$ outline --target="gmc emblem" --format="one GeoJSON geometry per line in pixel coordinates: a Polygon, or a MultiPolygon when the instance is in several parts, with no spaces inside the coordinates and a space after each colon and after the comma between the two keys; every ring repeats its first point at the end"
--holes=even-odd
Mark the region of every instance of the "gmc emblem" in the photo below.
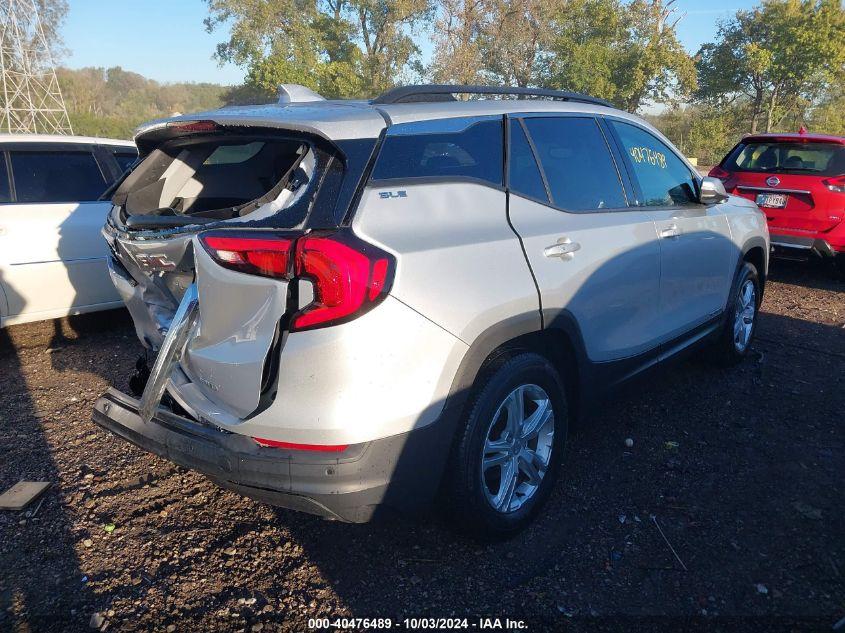
{"type": "Polygon", "coordinates": [[[172,271],[176,269],[176,263],[171,260],[164,254],[136,254],[135,259],[141,268],[147,271],[172,271]]]}

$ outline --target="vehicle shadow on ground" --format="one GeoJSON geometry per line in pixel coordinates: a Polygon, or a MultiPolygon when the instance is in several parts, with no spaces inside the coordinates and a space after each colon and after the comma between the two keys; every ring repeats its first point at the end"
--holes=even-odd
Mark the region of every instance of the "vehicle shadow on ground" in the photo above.
{"type": "Polygon", "coordinates": [[[814,257],[806,259],[787,259],[772,257],[769,264],[769,279],[773,281],[791,285],[830,291],[845,292],[845,277],[840,277],[831,260],[814,257]]]}
{"type": "Polygon", "coordinates": [[[845,338],[841,328],[763,312],[751,357],[735,368],[717,369],[697,360],[676,363],[601,404],[571,435],[564,472],[546,509],[527,531],[508,541],[490,544],[459,535],[438,517],[388,519],[365,525],[341,524],[279,510],[276,514],[352,615],[359,617],[459,616],[464,615],[524,617],[536,624],[555,627],[571,621],[568,616],[694,616],[703,613],[749,617],[819,618],[827,626],[837,619],[829,608],[844,596],[838,570],[845,568],[845,525],[841,512],[841,472],[845,472],[845,433],[840,418],[845,402],[845,338]]]}
{"type": "MultiPolygon", "coordinates": [[[[42,349],[22,349],[13,342],[8,329],[0,329],[0,456],[0,490],[4,490],[21,480],[51,482],[51,487],[42,498],[20,512],[0,511],[0,611],[0,629],[25,631],[46,629],[67,630],[82,628],[81,616],[71,611],[91,600],[91,594],[83,582],[79,562],[71,537],[73,522],[63,504],[61,485],[62,476],[54,458],[53,449],[45,437],[43,412],[39,411],[33,395],[39,386],[28,383],[22,371],[21,353],[43,353],[42,349]]],[[[6,294],[15,291],[6,286],[6,294]]]]}
{"type": "MultiPolygon", "coordinates": [[[[137,341],[132,334],[132,320],[127,310],[121,308],[112,310],[71,316],[54,320],[50,323],[52,330],[47,347],[50,351],[50,359],[53,369],[59,372],[73,370],[90,372],[98,375],[110,382],[114,381],[112,362],[98,354],[90,354],[62,353],[75,347],[96,350],[108,347],[110,343],[117,339],[126,339],[127,347],[138,348],[137,341]]],[[[124,376],[122,382],[112,385],[119,389],[126,390],[129,376],[124,376]]]]}

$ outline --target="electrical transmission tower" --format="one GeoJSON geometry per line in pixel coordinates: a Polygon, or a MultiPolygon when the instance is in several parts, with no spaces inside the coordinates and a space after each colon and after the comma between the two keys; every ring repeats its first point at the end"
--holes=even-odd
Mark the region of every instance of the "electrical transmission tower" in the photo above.
{"type": "Polygon", "coordinates": [[[0,97],[0,132],[17,133],[47,133],[72,134],[71,124],[60,89],[52,57],[38,12],[36,0],[0,0],[0,71],[2,78],[0,97]]]}

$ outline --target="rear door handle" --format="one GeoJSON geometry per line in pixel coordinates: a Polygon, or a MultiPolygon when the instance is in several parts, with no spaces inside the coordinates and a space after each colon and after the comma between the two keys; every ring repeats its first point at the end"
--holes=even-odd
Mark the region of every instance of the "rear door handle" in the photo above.
{"type": "Polygon", "coordinates": [[[660,231],[660,237],[665,239],[668,238],[678,237],[680,234],[680,230],[676,224],[671,224],[665,228],[660,231]]]}
{"type": "Polygon", "coordinates": [[[569,238],[561,238],[556,244],[546,247],[543,252],[546,257],[556,257],[566,260],[571,259],[576,251],[580,250],[581,246],[580,243],[570,241],[569,238]]]}

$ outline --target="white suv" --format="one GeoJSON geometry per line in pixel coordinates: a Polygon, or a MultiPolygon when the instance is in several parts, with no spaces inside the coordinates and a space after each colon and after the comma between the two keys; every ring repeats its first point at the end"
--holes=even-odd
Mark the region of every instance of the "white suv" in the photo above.
{"type": "Polygon", "coordinates": [[[661,134],[640,119],[588,96],[553,91],[469,86],[414,86],[395,89],[371,101],[327,101],[299,86],[283,86],[279,105],[231,108],[149,124],[135,137],[143,160],[119,185],[104,233],[114,254],[112,275],[154,364],[148,370],[143,358],[131,383],[140,400],[111,389],[95,404],[94,421],[147,450],[204,473],[226,488],[277,505],[358,523],[387,508],[413,510],[438,499],[462,525],[491,535],[506,535],[523,528],[548,498],[562,462],[567,426],[598,394],[682,352],[706,345],[721,362],[738,362],[748,351],[763,290],[770,247],[765,218],[751,201],[725,195],[720,181],[701,177],[661,134]],[[491,95],[492,99],[455,100],[454,94],[491,95]]]}

